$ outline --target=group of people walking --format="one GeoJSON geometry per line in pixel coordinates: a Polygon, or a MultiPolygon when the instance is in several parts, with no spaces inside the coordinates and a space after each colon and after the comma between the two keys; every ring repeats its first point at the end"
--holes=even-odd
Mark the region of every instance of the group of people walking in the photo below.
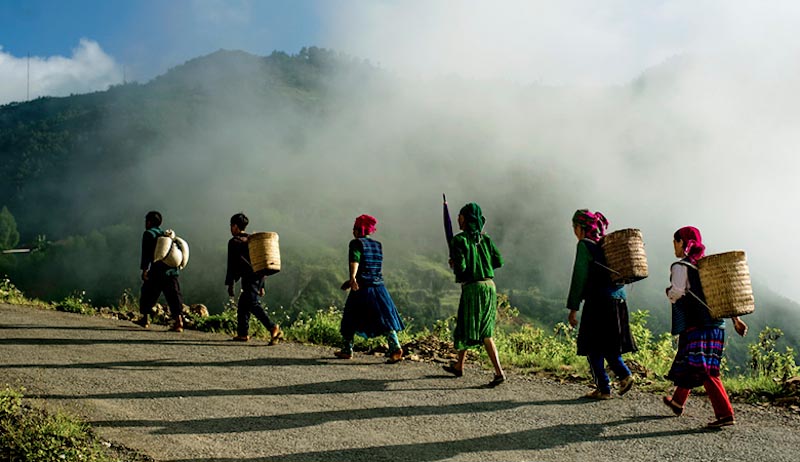
{"type": "MultiPolygon", "coordinates": [[[[244,213],[237,213],[230,218],[230,232],[232,236],[228,243],[225,283],[229,296],[234,297],[234,284],[241,279],[241,290],[237,305],[237,335],[232,337],[232,341],[247,342],[249,338],[249,322],[252,314],[270,331],[270,344],[274,345],[284,336],[278,324],[271,321],[260,300],[265,294],[265,275],[253,270],[248,249],[248,235],[245,231],[250,221],[244,213]]],[[[164,294],[172,321],[170,331],[183,332],[183,300],[178,277],[181,270],[170,266],[164,261],[155,259],[157,239],[168,234],[161,226],[163,218],[159,211],[149,211],[145,217],[145,230],[142,238],[140,267],[143,281],[140,294],[139,306],[141,317],[137,323],[143,327],[148,328],[153,309],[160,295],[164,294]]]]}
{"type": "MultiPolygon", "coordinates": [[[[569,312],[568,321],[573,327],[578,326],[577,314],[583,303],[577,342],[578,354],[587,357],[596,388],[588,394],[588,398],[604,400],[611,398],[610,381],[605,368],[606,362],[618,379],[618,394],[623,395],[631,389],[635,380],[620,355],[637,350],[630,328],[624,286],[613,282],[600,245],[609,221],[600,213],[583,209],[575,212],[572,221],[574,234],[578,241],[567,305],[569,312]]],[[[674,254],[679,260],[671,266],[670,285],[665,292],[672,305],[672,334],[678,335],[678,350],[667,377],[676,387],[672,395],[663,397],[664,404],[676,415],[682,415],[691,389],[703,385],[708,393],[716,418],[707,425],[713,429],[735,424],[734,412],[720,378],[720,367],[725,339],[724,320],[711,318],[701,286],[697,262],[706,255],[700,232],[697,228],[687,226],[677,230],[673,237],[674,254]]],[[[745,336],[747,325],[737,317],[732,317],[736,333],[745,336]]]]}
{"type": "MultiPolygon", "coordinates": [[[[605,400],[612,398],[610,379],[606,371],[606,363],[618,379],[617,394],[622,396],[634,386],[634,377],[622,358],[623,354],[637,350],[631,333],[624,285],[612,281],[601,245],[609,222],[603,214],[584,209],[574,212],[571,229],[578,241],[567,303],[569,325],[578,328],[577,354],[587,357],[595,388],[585,396],[590,399],[605,400]],[[582,308],[580,323],[577,315],[582,308]]],[[[673,247],[678,261],[671,266],[670,285],[665,292],[672,305],[672,333],[678,336],[678,351],[667,377],[677,386],[672,395],[663,397],[664,404],[676,415],[682,415],[691,389],[704,385],[716,415],[708,427],[717,428],[735,424],[734,413],[720,378],[720,364],[725,339],[724,320],[712,318],[707,310],[696,264],[706,254],[700,233],[695,227],[682,227],[674,233],[673,247]]],[[[503,258],[491,237],[483,231],[486,220],[478,203],[468,203],[459,210],[458,223],[460,230],[449,242],[450,264],[461,292],[453,339],[457,354],[455,361],[442,368],[455,377],[463,377],[467,349],[484,347],[495,373],[487,387],[495,387],[506,381],[493,336],[497,312],[497,296],[493,271],[503,266],[503,258]]],[[[381,243],[371,237],[377,229],[377,219],[367,214],[355,219],[348,253],[349,277],[342,285],[342,290],[349,290],[341,323],[342,347],[333,354],[339,359],[352,359],[355,335],[369,338],[385,336],[388,344],[387,363],[402,361],[404,353],[397,335],[405,326],[384,283],[382,271],[383,254],[381,243]]],[[[270,332],[270,345],[277,343],[283,335],[279,326],[272,322],[260,302],[265,293],[264,276],[252,270],[249,257],[247,227],[250,222],[242,212],[231,217],[225,284],[230,295],[234,296],[234,282],[241,280],[242,289],[237,306],[237,334],[232,341],[249,341],[249,319],[253,314],[270,332]]],[[[147,327],[153,306],[163,291],[173,319],[171,330],[182,331],[182,300],[177,270],[152,259],[156,239],[163,234],[159,212],[149,212],[145,219],[141,265],[143,282],[140,301],[141,325],[147,327]]],[[[733,321],[736,332],[744,336],[748,326],[735,316],[733,321]]]]}

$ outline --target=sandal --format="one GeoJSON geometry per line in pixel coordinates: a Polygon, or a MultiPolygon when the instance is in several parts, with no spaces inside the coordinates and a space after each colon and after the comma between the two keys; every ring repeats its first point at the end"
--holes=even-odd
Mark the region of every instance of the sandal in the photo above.
{"type": "Polygon", "coordinates": [[[717,429],[721,428],[725,426],[730,426],[735,425],[735,421],[734,416],[728,416],[726,417],[720,418],[707,424],[707,428],[717,429]]]}
{"type": "Polygon", "coordinates": [[[455,363],[451,363],[451,364],[443,366],[442,367],[444,371],[454,375],[456,377],[462,377],[463,375],[463,369],[459,369],[455,367],[455,363]]]}
{"type": "Polygon", "coordinates": [[[169,329],[169,331],[181,333],[184,329],[183,319],[182,316],[179,316],[174,319],[172,326],[169,329]]]}
{"type": "Polygon", "coordinates": [[[681,416],[684,410],[684,407],[677,404],[673,401],[671,397],[665,396],[663,398],[663,403],[672,410],[673,413],[677,416],[681,416]]]}
{"type": "Polygon", "coordinates": [[[283,332],[278,325],[274,325],[276,326],[272,328],[270,332],[271,334],[271,338],[268,344],[270,346],[272,346],[278,344],[280,340],[284,338],[283,332]]]}
{"type": "Polygon", "coordinates": [[[634,379],[633,375],[629,375],[619,381],[618,396],[622,396],[630,390],[634,384],[634,379]]]}
{"type": "Polygon", "coordinates": [[[612,397],[610,393],[603,393],[599,390],[596,389],[583,396],[586,398],[597,400],[607,400],[612,399],[612,397]]]}
{"type": "Polygon", "coordinates": [[[340,351],[336,351],[335,353],[334,351],[334,356],[340,359],[344,359],[348,360],[353,358],[352,352],[340,351]]]}
{"type": "Polygon", "coordinates": [[[505,382],[506,378],[505,375],[495,375],[492,381],[487,384],[488,389],[489,388],[494,388],[501,384],[505,382]]]}
{"type": "Polygon", "coordinates": [[[388,358],[386,362],[388,364],[393,364],[399,362],[403,360],[403,352],[402,348],[392,351],[388,358]]]}

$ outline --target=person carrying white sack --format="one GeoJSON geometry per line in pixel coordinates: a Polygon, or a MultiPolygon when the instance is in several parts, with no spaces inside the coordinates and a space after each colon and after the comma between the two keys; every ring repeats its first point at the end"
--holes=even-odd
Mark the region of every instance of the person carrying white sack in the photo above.
{"type": "Polygon", "coordinates": [[[139,303],[140,311],[142,318],[136,323],[145,328],[149,327],[151,314],[162,292],[165,297],[170,311],[170,315],[173,321],[170,330],[176,332],[183,332],[182,312],[183,308],[183,299],[178,278],[180,273],[180,267],[170,267],[163,259],[155,261],[157,243],[159,238],[164,236],[168,233],[161,228],[162,216],[158,211],[151,211],[146,214],[145,221],[145,229],[142,239],[142,248],[140,269],[142,270],[142,284],[139,303]]]}

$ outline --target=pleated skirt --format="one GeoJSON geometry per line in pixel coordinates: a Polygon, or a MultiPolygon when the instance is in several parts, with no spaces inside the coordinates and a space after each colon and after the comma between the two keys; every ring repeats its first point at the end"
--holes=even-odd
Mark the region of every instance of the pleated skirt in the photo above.
{"type": "Polygon", "coordinates": [[[668,374],[667,378],[680,387],[691,389],[702,385],[708,377],[718,377],[720,373],[720,366],[724,349],[725,329],[704,327],[696,328],[680,334],[678,344],[678,351],[668,374]]]}
{"type": "Polygon", "coordinates": [[[354,335],[359,335],[366,338],[371,338],[384,335],[391,331],[402,331],[405,326],[389,293],[383,284],[378,285],[363,286],[357,291],[350,291],[346,301],[340,331],[345,338],[354,335]]]}
{"type": "Polygon", "coordinates": [[[479,347],[483,345],[483,340],[493,336],[497,311],[497,300],[495,283],[491,280],[467,283],[463,285],[460,299],[454,336],[454,345],[457,350],[479,347]]]}

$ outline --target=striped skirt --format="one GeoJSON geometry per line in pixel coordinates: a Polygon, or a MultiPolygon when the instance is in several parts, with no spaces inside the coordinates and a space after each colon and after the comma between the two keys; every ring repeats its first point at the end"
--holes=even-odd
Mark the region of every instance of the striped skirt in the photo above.
{"type": "Polygon", "coordinates": [[[703,327],[689,330],[679,335],[678,351],[668,374],[667,378],[680,387],[691,389],[702,385],[708,377],[718,377],[720,373],[720,365],[723,353],[725,337],[725,330],[721,328],[703,327]]]}
{"type": "Polygon", "coordinates": [[[483,346],[483,339],[492,337],[495,325],[497,308],[496,284],[490,279],[489,280],[472,282],[463,284],[454,334],[454,345],[457,350],[461,350],[483,346]]]}

